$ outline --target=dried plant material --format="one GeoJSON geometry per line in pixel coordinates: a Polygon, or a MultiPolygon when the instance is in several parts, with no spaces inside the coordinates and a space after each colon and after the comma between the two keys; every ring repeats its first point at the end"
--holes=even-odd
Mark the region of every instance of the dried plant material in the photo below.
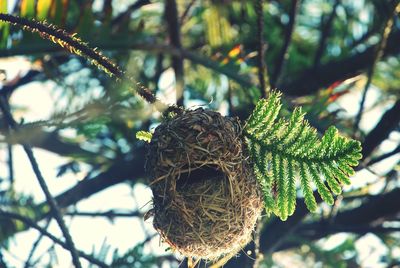
{"type": "Polygon", "coordinates": [[[151,187],[154,197],[154,217],[153,224],[156,230],[161,234],[162,240],[169,244],[172,249],[190,258],[200,258],[210,260],[216,260],[228,254],[236,253],[249,242],[256,222],[263,208],[262,194],[248,159],[245,145],[242,136],[242,129],[238,119],[223,117],[219,113],[199,108],[192,111],[186,111],[163,123],[157,127],[151,141],[146,167],[151,176],[151,187]]]}

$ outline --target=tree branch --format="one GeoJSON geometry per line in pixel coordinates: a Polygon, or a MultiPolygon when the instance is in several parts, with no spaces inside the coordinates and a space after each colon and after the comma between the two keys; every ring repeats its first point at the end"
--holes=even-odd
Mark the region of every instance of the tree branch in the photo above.
{"type": "Polygon", "coordinates": [[[321,34],[317,51],[316,51],[314,59],[314,64],[313,66],[316,70],[320,64],[320,62],[326,47],[326,43],[331,31],[334,19],[336,14],[336,10],[340,2],[340,0],[335,0],[332,10],[325,22],[324,19],[325,16],[322,16],[321,21],[321,34]]]}
{"type": "Polygon", "coordinates": [[[116,32],[118,32],[122,27],[126,27],[127,23],[130,19],[131,15],[134,11],[139,9],[143,6],[152,3],[148,0],[139,0],[129,6],[125,11],[121,13],[116,17],[112,20],[113,31],[116,32]]]}
{"type": "MultiPolygon", "coordinates": [[[[295,96],[300,96],[314,93],[322,87],[326,87],[339,80],[343,80],[357,75],[361,72],[368,68],[373,61],[376,49],[376,45],[368,48],[363,52],[356,54],[340,60],[332,60],[331,62],[321,65],[317,69],[311,68],[308,69],[291,79],[290,76],[279,84],[278,83],[278,88],[288,95],[295,96]]],[[[387,56],[398,54],[400,51],[400,31],[396,31],[389,36],[386,47],[383,52],[383,55],[381,59],[387,56]]]]}
{"type": "MultiPolygon", "coordinates": [[[[400,211],[400,207],[396,204],[400,203],[400,189],[396,189],[385,194],[374,196],[370,196],[364,201],[362,205],[356,208],[344,211],[337,214],[333,221],[328,221],[324,219],[315,222],[307,223],[298,226],[296,234],[300,234],[305,238],[309,240],[314,240],[324,237],[329,234],[340,232],[352,232],[362,234],[364,234],[369,231],[384,232],[400,231],[398,229],[388,228],[383,228],[377,224],[381,222],[386,218],[392,215],[397,215],[400,211]],[[315,232],[311,230],[316,230],[315,232]]],[[[276,250],[282,250],[297,246],[300,244],[297,242],[287,242],[281,244],[276,250]]]]}
{"type": "Polygon", "coordinates": [[[82,181],[75,186],[66,191],[55,198],[60,207],[64,208],[76,203],[81,200],[89,197],[94,194],[99,192],[109,187],[129,179],[133,180],[146,177],[144,169],[145,161],[144,157],[145,153],[144,148],[142,147],[136,150],[132,160],[131,158],[128,162],[122,159],[116,159],[115,164],[106,171],[93,178],[82,181]]]}
{"type": "Polygon", "coordinates": [[[265,53],[264,30],[264,15],[263,0],[255,0],[255,8],[257,16],[257,40],[258,42],[257,47],[258,53],[257,57],[258,71],[259,84],[261,96],[262,98],[266,98],[267,96],[267,84],[266,79],[267,73],[267,69],[265,61],[265,53]]]}
{"type": "Polygon", "coordinates": [[[34,81],[34,80],[42,74],[42,72],[37,70],[30,70],[22,77],[21,77],[14,83],[3,85],[3,86],[0,91],[0,95],[4,96],[7,98],[19,87],[23,85],[27,84],[34,81]]]}
{"type": "MultiPolygon", "coordinates": [[[[32,220],[28,218],[18,214],[11,212],[7,212],[0,209],[0,217],[14,219],[22,222],[26,225],[38,231],[42,234],[50,239],[57,244],[61,246],[65,249],[69,251],[70,250],[70,246],[66,243],[65,243],[41,227],[36,223],[32,220]]],[[[77,254],[83,258],[94,264],[98,265],[100,267],[110,267],[104,263],[81,251],[77,251],[77,254]]]]}
{"type": "MultiPolygon", "coordinates": [[[[180,50],[171,46],[164,44],[159,44],[152,42],[138,42],[132,39],[126,38],[126,36],[116,37],[111,42],[106,40],[90,40],[87,42],[101,50],[123,50],[125,49],[146,51],[159,54],[160,53],[164,53],[184,58],[193,62],[193,63],[202,65],[205,67],[225,75],[238,83],[244,87],[251,87],[255,86],[249,77],[241,75],[227,66],[223,66],[219,62],[212,60],[207,57],[185,49],[180,50]]],[[[50,44],[43,44],[39,43],[39,44],[20,45],[11,49],[0,49],[0,57],[7,57],[19,55],[34,55],[48,53],[66,53],[65,51],[54,45],[50,44]]]]}
{"type": "Polygon", "coordinates": [[[395,103],[392,107],[385,112],[373,130],[369,132],[369,133],[365,138],[362,147],[362,151],[364,162],[368,160],[370,156],[376,147],[382,143],[389,135],[400,123],[400,99],[395,102],[395,103]]]}
{"type": "MultiPolygon", "coordinates": [[[[26,144],[22,144],[31,164],[33,170],[36,176],[41,188],[44,193],[46,197],[47,203],[50,206],[52,214],[56,220],[65,238],[71,254],[73,263],[74,263],[75,267],[80,268],[81,266],[77,252],[73,241],[66,226],[56,202],[52,196],[43,177],[33,153],[33,152],[30,146],[26,144]]],[[[8,125],[13,129],[18,129],[17,123],[14,120],[9,110],[8,104],[4,97],[0,97],[0,107],[3,113],[3,116],[8,125]]]]}
{"type": "Polygon", "coordinates": [[[370,160],[366,165],[366,166],[370,166],[381,161],[386,159],[396,154],[400,153],[400,145],[398,145],[395,149],[387,153],[381,155],[377,157],[370,160]]]}
{"type": "Polygon", "coordinates": [[[367,74],[367,79],[360,103],[359,110],[356,116],[353,129],[355,134],[359,128],[359,124],[362,118],[366,98],[368,90],[369,90],[376,64],[380,59],[382,57],[385,46],[386,46],[389,35],[391,33],[394,21],[394,17],[400,10],[400,4],[397,4],[394,8],[392,12],[392,16],[389,16],[384,26],[380,41],[376,47],[376,50],[374,54],[374,58],[372,64],[369,66],[367,74]]]}
{"type": "Polygon", "coordinates": [[[296,20],[296,16],[299,5],[300,5],[298,0],[292,0],[289,12],[289,21],[287,26],[285,30],[285,34],[284,41],[283,45],[279,53],[276,61],[274,74],[272,78],[271,79],[271,83],[273,88],[278,84],[279,84],[281,74],[284,66],[289,54],[288,55],[288,50],[292,39],[292,35],[294,28],[296,20]]]}
{"type": "Polygon", "coordinates": [[[92,48],[75,36],[70,34],[64,30],[60,29],[53,25],[48,24],[45,22],[41,22],[31,19],[31,20],[8,14],[0,13],[0,20],[21,27],[26,31],[39,34],[43,38],[51,41],[66,49],[71,53],[86,58],[94,65],[118,80],[128,80],[134,84],[139,84],[136,88],[136,93],[149,103],[154,105],[159,111],[163,111],[168,108],[165,104],[159,101],[150,90],[142,86],[138,83],[125,75],[125,73],[115,64],[95,49],[92,48]]]}
{"type": "Polygon", "coordinates": [[[104,217],[112,219],[118,217],[130,217],[128,218],[135,217],[143,217],[143,214],[138,211],[135,211],[127,213],[120,212],[116,212],[113,210],[108,210],[110,211],[102,212],[86,212],[76,211],[66,212],[65,215],[72,216],[94,217],[104,217]]]}
{"type": "MultiPolygon", "coordinates": [[[[28,256],[28,257],[25,262],[24,268],[28,268],[31,267],[31,260],[40,242],[44,236],[43,232],[42,234],[41,232],[39,236],[37,239],[33,244],[28,256]]],[[[46,230],[50,224],[51,220],[52,219],[48,218],[44,228],[42,229],[46,230]]]]}
{"type": "MultiPolygon", "coordinates": [[[[168,28],[169,35],[170,41],[173,46],[179,50],[182,48],[180,34],[180,29],[178,12],[177,7],[175,0],[166,0],[165,7],[165,16],[168,28]]],[[[182,57],[176,56],[172,56],[172,65],[175,73],[176,87],[176,102],[178,106],[183,106],[184,100],[184,95],[183,97],[184,89],[184,76],[183,61],[182,57]]]]}

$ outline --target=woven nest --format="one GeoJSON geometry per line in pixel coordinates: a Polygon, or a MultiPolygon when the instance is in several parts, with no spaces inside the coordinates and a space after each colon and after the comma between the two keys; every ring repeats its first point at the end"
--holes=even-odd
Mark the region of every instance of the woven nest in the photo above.
{"type": "Polygon", "coordinates": [[[263,205],[260,190],[248,160],[241,134],[242,130],[239,121],[235,119],[221,116],[219,113],[199,108],[191,111],[186,111],[182,114],[168,120],[157,127],[151,141],[146,167],[151,177],[151,188],[153,193],[154,215],[153,225],[160,234],[163,241],[169,244],[171,248],[188,257],[215,260],[229,253],[235,253],[245,246],[251,239],[251,235],[258,217],[261,213],[263,205]]]}

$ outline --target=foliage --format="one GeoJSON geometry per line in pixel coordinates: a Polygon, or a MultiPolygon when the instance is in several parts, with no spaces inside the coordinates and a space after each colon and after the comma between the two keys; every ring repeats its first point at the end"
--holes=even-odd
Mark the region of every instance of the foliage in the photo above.
{"type": "Polygon", "coordinates": [[[136,138],[140,140],[144,141],[148,143],[150,143],[150,142],[152,138],[152,134],[150,132],[144,131],[138,131],[136,134],[136,138]]]}
{"type": "Polygon", "coordinates": [[[316,129],[311,127],[308,122],[304,120],[304,114],[300,108],[295,108],[291,115],[289,120],[281,119],[277,120],[281,107],[280,99],[281,94],[273,91],[267,99],[260,100],[245,126],[245,134],[248,146],[254,165],[256,174],[263,188],[265,199],[266,212],[273,212],[283,220],[294,213],[296,202],[296,185],[295,178],[299,177],[307,208],[314,213],[318,207],[313,193],[311,182],[315,184],[320,195],[325,202],[331,205],[335,202],[331,193],[341,194],[340,184],[350,184],[349,176],[354,174],[352,167],[358,165],[358,160],[362,158],[360,142],[340,136],[335,127],[330,127],[319,140],[316,129]],[[321,179],[322,174],[325,177],[329,190],[321,179]]]}
{"type": "Polygon", "coordinates": [[[146,268],[154,266],[157,262],[157,258],[154,256],[150,254],[148,255],[143,253],[144,249],[144,244],[140,243],[126,252],[126,253],[122,255],[123,256],[119,255],[117,251],[114,252],[113,259],[111,266],[111,267],[122,268],[134,267],[141,268],[146,268]]]}

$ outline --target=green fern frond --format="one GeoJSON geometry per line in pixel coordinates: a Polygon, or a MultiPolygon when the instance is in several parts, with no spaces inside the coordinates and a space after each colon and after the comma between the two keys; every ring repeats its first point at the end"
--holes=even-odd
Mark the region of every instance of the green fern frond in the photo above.
{"type": "Polygon", "coordinates": [[[353,167],[358,165],[358,161],[361,157],[361,146],[359,142],[339,135],[338,130],[334,127],[330,127],[320,139],[318,135],[316,129],[310,126],[308,122],[304,119],[305,113],[299,108],[294,109],[289,120],[278,118],[281,107],[280,97],[282,93],[272,92],[269,98],[260,100],[253,113],[247,121],[244,131],[248,149],[254,165],[256,175],[263,189],[266,211],[269,213],[273,212],[283,220],[294,213],[296,202],[296,177],[300,178],[300,183],[307,208],[313,212],[317,209],[317,203],[314,196],[313,189],[313,184],[322,199],[328,204],[332,205],[334,201],[333,194],[341,194],[341,184],[350,184],[349,176],[354,174],[353,167]]]}

